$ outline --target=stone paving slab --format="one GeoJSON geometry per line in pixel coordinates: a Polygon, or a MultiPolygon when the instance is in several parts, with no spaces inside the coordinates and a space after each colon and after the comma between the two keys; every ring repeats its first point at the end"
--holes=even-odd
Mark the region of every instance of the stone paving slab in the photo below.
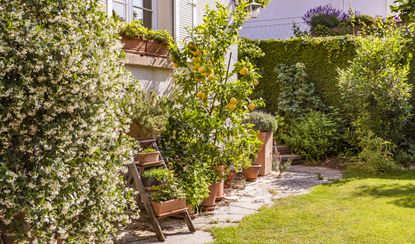
{"type": "MultiPolygon", "coordinates": [[[[314,167],[298,165],[292,165],[290,169],[279,177],[276,172],[266,176],[261,177],[255,182],[247,183],[244,189],[235,189],[227,190],[225,199],[218,204],[214,212],[202,214],[193,221],[197,231],[191,234],[182,220],[172,219],[171,218],[160,221],[161,226],[166,237],[166,243],[194,244],[210,243],[213,239],[207,230],[215,226],[225,226],[239,223],[243,217],[256,213],[259,209],[265,205],[272,205],[274,199],[284,198],[289,196],[305,194],[309,192],[313,186],[321,184],[329,183],[342,177],[342,171],[320,167],[314,167]]],[[[151,225],[142,221],[135,221],[117,237],[116,243],[129,243],[133,244],[144,243],[158,243],[151,225]]]]}

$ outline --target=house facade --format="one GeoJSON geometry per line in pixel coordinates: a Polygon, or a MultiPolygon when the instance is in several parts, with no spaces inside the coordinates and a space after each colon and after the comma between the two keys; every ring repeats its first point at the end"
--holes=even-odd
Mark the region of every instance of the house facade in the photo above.
{"type": "MultiPolygon", "coordinates": [[[[165,29],[170,33],[179,44],[187,35],[186,28],[195,26],[199,24],[203,21],[203,15],[206,4],[214,8],[215,0],[101,0],[109,15],[116,14],[121,18],[128,22],[135,20],[140,20],[145,27],[158,30],[165,29]]],[[[161,95],[169,95],[172,90],[172,66],[169,58],[142,55],[127,53],[125,64],[127,69],[133,74],[135,78],[141,81],[144,90],[155,90],[161,95]]],[[[234,6],[234,0],[221,0],[219,1],[231,8],[234,6]]]]}
{"type": "Polygon", "coordinates": [[[380,16],[385,17],[390,15],[390,5],[392,5],[395,0],[294,0],[290,1],[284,0],[271,0],[268,6],[260,12],[258,18],[248,20],[241,31],[241,36],[248,38],[261,40],[270,39],[286,39],[293,36],[294,34],[292,30],[293,23],[299,25],[301,29],[309,29],[302,19],[302,16],[310,9],[322,5],[330,5],[335,8],[340,9],[346,12],[351,8],[356,11],[362,14],[366,14],[374,16],[380,16]]]}

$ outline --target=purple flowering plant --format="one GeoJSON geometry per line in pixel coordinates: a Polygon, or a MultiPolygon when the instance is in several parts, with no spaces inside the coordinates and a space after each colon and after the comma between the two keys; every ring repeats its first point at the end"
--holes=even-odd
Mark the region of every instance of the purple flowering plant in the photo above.
{"type": "Polygon", "coordinates": [[[348,19],[348,15],[344,11],[334,8],[329,5],[322,5],[308,10],[302,18],[306,23],[310,25],[311,21],[313,18],[313,16],[320,15],[334,16],[337,17],[340,22],[344,21],[348,19]]]}

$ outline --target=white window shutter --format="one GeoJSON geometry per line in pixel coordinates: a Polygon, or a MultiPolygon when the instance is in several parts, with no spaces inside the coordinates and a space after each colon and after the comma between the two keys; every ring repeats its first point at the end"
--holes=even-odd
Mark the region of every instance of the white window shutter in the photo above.
{"type": "Polygon", "coordinates": [[[178,9],[177,22],[177,41],[181,42],[182,41],[188,36],[188,32],[187,32],[186,28],[193,27],[195,23],[194,24],[195,16],[195,7],[194,0],[177,0],[178,2],[178,9]]]}

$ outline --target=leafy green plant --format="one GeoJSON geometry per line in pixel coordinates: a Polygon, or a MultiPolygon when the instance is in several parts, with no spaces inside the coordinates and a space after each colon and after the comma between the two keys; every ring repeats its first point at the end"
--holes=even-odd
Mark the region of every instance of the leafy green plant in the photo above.
{"type": "Polygon", "coordinates": [[[151,147],[148,147],[144,149],[140,152],[147,153],[152,153],[157,152],[157,150],[151,147]]]}
{"type": "Polygon", "coordinates": [[[361,152],[354,158],[352,162],[348,163],[347,168],[351,170],[356,170],[371,174],[381,174],[391,172],[397,170],[398,168],[393,158],[393,152],[395,148],[395,145],[389,141],[387,141],[377,136],[373,132],[369,131],[367,132],[361,132],[366,134],[360,136],[361,140],[359,144],[361,148],[361,152]]]}
{"type": "Polygon", "coordinates": [[[400,17],[402,21],[410,21],[415,19],[415,1],[411,0],[395,0],[394,3],[394,5],[390,6],[391,10],[399,14],[400,17]]]}
{"type": "Polygon", "coordinates": [[[261,132],[274,132],[277,128],[277,124],[275,119],[272,115],[265,112],[257,111],[255,111],[251,113],[249,118],[246,122],[254,125],[253,129],[258,130],[261,132]]]}
{"type": "Polygon", "coordinates": [[[314,28],[318,26],[323,26],[329,28],[331,28],[338,27],[340,23],[341,22],[337,16],[331,15],[322,15],[318,14],[320,15],[315,15],[311,18],[310,23],[311,28],[314,28]]]}
{"type": "Polygon", "coordinates": [[[162,168],[151,168],[153,169],[146,170],[143,172],[142,177],[149,178],[154,178],[157,180],[162,181],[166,181],[170,175],[170,173],[168,169],[162,168]]]}
{"type": "Polygon", "coordinates": [[[168,43],[173,41],[173,39],[169,32],[165,30],[157,30],[149,29],[143,26],[139,20],[134,20],[129,23],[125,22],[123,22],[120,28],[120,35],[130,38],[140,38],[144,40],[155,40],[163,42],[168,43]]]}
{"type": "Polygon", "coordinates": [[[408,80],[410,56],[405,55],[406,39],[402,37],[399,30],[394,30],[383,37],[369,36],[357,38],[359,46],[356,50],[357,54],[348,68],[339,71],[340,76],[339,80],[340,90],[342,94],[343,103],[348,105],[343,109],[346,118],[353,123],[354,127],[364,131],[372,131],[377,136],[395,143],[399,143],[403,138],[403,128],[412,116],[410,112],[412,107],[410,102],[412,87],[408,80]]]}
{"type": "Polygon", "coordinates": [[[123,179],[127,164],[132,162],[135,143],[126,136],[132,101],[128,98],[136,84],[122,64],[121,44],[117,38],[116,25],[106,14],[98,1],[71,0],[55,1],[38,1],[10,0],[0,2],[0,178],[0,225],[2,235],[11,236],[14,243],[54,243],[58,237],[68,243],[101,243],[110,242],[120,226],[128,221],[127,209],[133,211],[135,202],[123,179]]]}
{"type": "Polygon", "coordinates": [[[217,181],[223,176],[217,172],[216,168],[221,165],[228,167],[232,165],[238,169],[251,164],[259,148],[259,142],[256,131],[242,121],[248,118],[250,111],[261,104],[261,100],[253,100],[249,98],[257,82],[259,75],[248,59],[240,60],[232,66],[230,62],[233,54],[229,54],[230,47],[239,43],[238,33],[248,15],[247,7],[248,1],[240,1],[234,10],[230,10],[224,5],[217,2],[215,10],[207,8],[203,23],[189,30],[189,37],[184,40],[182,49],[173,44],[170,49],[172,60],[179,69],[175,70],[174,79],[180,92],[170,113],[168,128],[163,135],[163,151],[167,159],[178,174],[186,192],[186,199],[194,206],[198,206],[208,194],[208,185],[217,181]]]}
{"type": "Polygon", "coordinates": [[[148,92],[140,91],[136,93],[131,97],[137,101],[136,105],[132,108],[132,121],[128,135],[136,139],[146,139],[159,137],[159,135],[164,131],[167,122],[168,114],[168,106],[169,102],[166,97],[159,97],[154,91],[148,92]]]}
{"type": "Polygon", "coordinates": [[[317,160],[321,159],[337,151],[337,143],[339,139],[338,130],[338,124],[331,118],[323,113],[314,111],[309,113],[303,118],[292,123],[291,127],[287,134],[283,134],[282,138],[289,146],[291,150],[308,160],[317,160]]]}
{"type": "Polygon", "coordinates": [[[302,63],[298,63],[294,65],[280,65],[276,68],[277,80],[280,87],[280,92],[277,103],[278,103],[278,114],[284,117],[288,121],[297,119],[302,117],[311,111],[324,109],[324,106],[314,87],[313,83],[308,80],[305,65],[302,63]]]}
{"type": "Polygon", "coordinates": [[[162,185],[158,185],[152,186],[151,199],[152,201],[157,202],[161,202],[173,199],[184,199],[186,196],[181,185],[180,185],[178,180],[175,177],[171,176],[166,179],[162,185]]]}

